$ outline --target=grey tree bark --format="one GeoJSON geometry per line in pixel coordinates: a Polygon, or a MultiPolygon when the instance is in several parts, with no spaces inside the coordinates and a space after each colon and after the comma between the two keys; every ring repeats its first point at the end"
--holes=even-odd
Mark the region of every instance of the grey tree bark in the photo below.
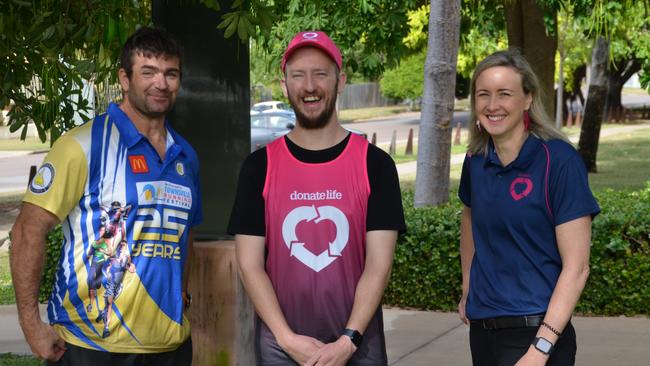
{"type": "Polygon", "coordinates": [[[603,118],[604,107],[607,95],[607,74],[609,50],[609,44],[607,40],[601,36],[596,41],[592,51],[591,70],[588,92],[578,147],[578,151],[582,157],[588,171],[593,172],[597,172],[596,160],[601,126],[603,118]]]}
{"type": "Polygon", "coordinates": [[[424,86],[418,144],[418,153],[414,204],[416,208],[427,205],[438,205],[449,201],[449,183],[452,123],[456,77],[456,70],[460,28],[460,0],[431,0],[428,37],[427,52],[424,69],[424,86]]]}

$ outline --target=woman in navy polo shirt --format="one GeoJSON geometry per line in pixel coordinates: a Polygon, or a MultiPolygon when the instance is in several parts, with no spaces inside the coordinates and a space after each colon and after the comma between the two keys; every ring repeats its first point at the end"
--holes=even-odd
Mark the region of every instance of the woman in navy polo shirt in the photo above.
{"type": "Polygon", "coordinates": [[[517,51],[500,51],[489,56],[478,64],[471,82],[471,121],[469,145],[462,172],[459,195],[465,206],[462,215],[460,243],[463,281],[463,294],[459,304],[459,317],[470,326],[470,345],[474,365],[574,365],[576,350],[575,332],[569,320],[588,277],[592,219],[600,210],[589,188],[586,170],[581,158],[562,133],[554,128],[541,102],[538,80],[526,60],[517,51]]]}

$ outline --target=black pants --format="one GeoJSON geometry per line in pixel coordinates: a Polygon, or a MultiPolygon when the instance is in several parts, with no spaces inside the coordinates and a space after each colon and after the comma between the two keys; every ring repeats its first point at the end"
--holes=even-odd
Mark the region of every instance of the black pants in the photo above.
{"type": "MultiPolygon", "coordinates": [[[[470,327],[470,344],[473,366],[512,366],[527,352],[537,333],[539,327],[514,328],[491,330],[485,329],[481,326],[472,324],[470,327]]],[[[562,335],[556,343],[553,352],[546,365],[549,366],[571,366],[575,364],[576,344],[576,337],[575,330],[569,321],[562,335]]]]}
{"type": "Polygon", "coordinates": [[[85,366],[89,365],[96,366],[190,366],[192,362],[192,345],[191,338],[190,338],[175,350],[167,352],[143,354],[116,353],[104,352],[80,347],[67,343],[65,344],[67,349],[62,358],[57,362],[46,362],[46,366],[85,366]]]}

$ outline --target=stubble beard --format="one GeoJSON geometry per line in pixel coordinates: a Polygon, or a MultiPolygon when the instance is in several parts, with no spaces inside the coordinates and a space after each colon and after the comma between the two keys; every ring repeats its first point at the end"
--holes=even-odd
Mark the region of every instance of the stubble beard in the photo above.
{"type": "Polygon", "coordinates": [[[145,116],[149,118],[158,118],[165,117],[173,107],[175,100],[170,96],[172,95],[167,95],[169,101],[166,107],[161,109],[150,106],[147,100],[147,93],[146,91],[141,95],[138,94],[132,89],[127,92],[130,104],[140,113],[145,116]]]}
{"type": "Polygon", "coordinates": [[[311,130],[323,128],[328,123],[335,112],[336,107],[338,84],[338,77],[337,79],[332,94],[334,97],[329,100],[322,113],[314,117],[309,117],[303,113],[301,109],[297,107],[300,101],[299,99],[294,99],[288,89],[287,90],[288,99],[293,108],[296,115],[296,123],[305,129],[311,130]]]}

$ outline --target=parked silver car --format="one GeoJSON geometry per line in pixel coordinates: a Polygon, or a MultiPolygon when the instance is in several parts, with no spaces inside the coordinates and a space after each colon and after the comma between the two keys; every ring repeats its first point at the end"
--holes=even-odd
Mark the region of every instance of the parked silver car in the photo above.
{"type": "MultiPolygon", "coordinates": [[[[295,125],[295,114],[291,111],[269,111],[259,112],[251,111],[250,117],[251,131],[251,151],[254,151],[264,146],[279,137],[283,136],[291,131],[295,125]]],[[[346,129],[367,139],[367,135],[363,132],[345,127],[346,129]]]]}

